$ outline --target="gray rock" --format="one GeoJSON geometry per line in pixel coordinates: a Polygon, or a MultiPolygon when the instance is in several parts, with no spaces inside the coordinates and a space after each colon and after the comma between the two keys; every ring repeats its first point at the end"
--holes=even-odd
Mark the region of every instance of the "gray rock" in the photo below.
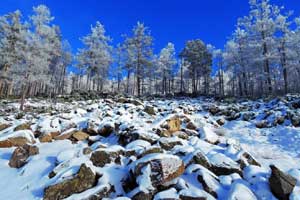
{"type": "Polygon", "coordinates": [[[270,167],[272,171],[271,177],[269,178],[269,182],[271,190],[275,197],[282,200],[288,200],[290,195],[292,192],[296,184],[296,179],[289,175],[284,173],[276,167],[273,165],[270,166],[270,167]]]}

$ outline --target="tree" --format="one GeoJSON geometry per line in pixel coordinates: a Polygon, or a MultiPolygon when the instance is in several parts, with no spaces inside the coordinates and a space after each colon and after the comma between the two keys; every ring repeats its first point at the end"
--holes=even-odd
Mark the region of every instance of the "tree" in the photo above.
{"type": "MultiPolygon", "coordinates": [[[[28,31],[28,26],[21,22],[21,12],[17,10],[17,11],[8,14],[0,18],[0,36],[1,34],[0,43],[0,58],[1,82],[1,93],[4,92],[4,94],[9,95],[11,90],[13,78],[17,75],[24,75],[22,74],[17,74],[12,72],[19,71],[20,67],[24,60],[24,55],[27,43],[28,31]]],[[[22,76],[16,77],[21,78],[22,76]]]]}
{"type": "MultiPolygon", "coordinates": [[[[142,83],[144,80],[146,69],[147,68],[151,67],[152,63],[152,56],[153,54],[152,49],[152,45],[153,39],[147,26],[146,28],[143,23],[138,22],[136,26],[132,29],[133,35],[130,37],[126,38],[124,46],[127,52],[127,58],[126,65],[129,70],[133,67],[136,78],[137,90],[137,94],[139,97],[142,93],[142,83]]],[[[126,78],[129,78],[130,74],[128,71],[128,77],[126,78]]]]}
{"type": "Polygon", "coordinates": [[[174,65],[176,65],[177,61],[175,57],[175,49],[174,44],[170,43],[168,43],[166,47],[161,50],[158,60],[158,67],[159,73],[162,79],[162,94],[170,93],[171,91],[170,83],[172,79],[174,76],[174,65]]]}
{"type": "Polygon", "coordinates": [[[110,37],[105,35],[105,31],[104,27],[100,22],[96,22],[95,27],[91,27],[91,33],[81,39],[86,48],[79,50],[79,54],[77,55],[77,59],[80,66],[85,66],[88,74],[87,85],[88,89],[91,89],[91,83],[93,87],[97,86],[97,91],[102,91],[104,82],[108,75],[108,69],[112,62],[112,53],[111,55],[112,48],[109,43],[111,41],[110,37]]]}
{"type": "Polygon", "coordinates": [[[189,68],[189,73],[192,80],[192,88],[193,94],[197,94],[198,92],[198,85],[200,77],[204,77],[204,94],[208,96],[209,90],[209,79],[211,71],[212,61],[212,54],[209,52],[207,47],[204,42],[199,39],[195,40],[191,40],[187,42],[185,47],[181,53],[180,52],[180,57],[189,62],[190,63],[189,68]]]}

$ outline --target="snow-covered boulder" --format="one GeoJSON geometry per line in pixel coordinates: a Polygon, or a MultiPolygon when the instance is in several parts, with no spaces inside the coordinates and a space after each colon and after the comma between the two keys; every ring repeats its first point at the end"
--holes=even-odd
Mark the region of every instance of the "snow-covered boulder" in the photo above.
{"type": "Polygon", "coordinates": [[[132,170],[133,170],[133,174],[137,177],[142,174],[142,171],[145,166],[149,166],[149,172],[148,174],[150,178],[151,182],[151,184],[155,187],[159,185],[161,185],[174,179],[180,176],[184,171],[185,170],[183,161],[179,158],[179,157],[167,154],[149,154],[134,162],[132,170]]]}
{"type": "Polygon", "coordinates": [[[70,196],[75,193],[79,193],[84,191],[94,186],[96,182],[96,174],[88,167],[84,164],[82,164],[77,175],[74,178],[66,180],[62,182],[50,186],[45,189],[44,196],[44,200],[51,200],[55,199],[58,200],[63,199],[70,196]]]}

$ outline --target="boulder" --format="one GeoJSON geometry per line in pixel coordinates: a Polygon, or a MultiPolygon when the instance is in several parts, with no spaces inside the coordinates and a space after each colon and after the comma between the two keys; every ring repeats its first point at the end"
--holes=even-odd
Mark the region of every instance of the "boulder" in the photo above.
{"type": "Polygon", "coordinates": [[[268,124],[266,120],[261,120],[263,121],[256,122],[256,124],[255,124],[257,128],[262,129],[263,128],[267,128],[268,126],[268,124]]]}
{"type": "Polygon", "coordinates": [[[219,111],[220,113],[220,109],[216,106],[212,106],[210,108],[209,106],[209,111],[212,115],[216,115],[219,111]]]}
{"type": "Polygon", "coordinates": [[[70,132],[58,135],[59,136],[54,137],[55,140],[61,140],[70,139],[72,137],[73,131],[70,131],[70,132]]]}
{"type": "Polygon", "coordinates": [[[218,123],[221,127],[222,126],[225,124],[225,120],[222,118],[218,119],[217,119],[216,123],[217,121],[217,125],[218,123]]]}
{"type": "Polygon", "coordinates": [[[76,193],[80,193],[88,189],[93,187],[96,183],[97,181],[96,174],[88,167],[84,164],[82,164],[77,175],[74,178],[66,180],[60,183],[53,185],[50,186],[45,189],[44,196],[44,200],[60,200],[72,195],[76,193]]]}
{"type": "Polygon", "coordinates": [[[113,133],[115,128],[112,124],[109,123],[104,125],[98,130],[98,134],[102,136],[107,137],[112,133],[113,133]]]}
{"type": "Polygon", "coordinates": [[[163,153],[163,151],[160,147],[156,146],[152,146],[150,147],[145,149],[142,153],[140,157],[142,157],[148,154],[159,153],[163,153]]]}
{"type": "Polygon", "coordinates": [[[98,133],[98,124],[95,122],[91,120],[90,119],[87,123],[86,132],[91,135],[97,135],[98,133]]]}
{"type": "Polygon", "coordinates": [[[288,200],[290,195],[292,192],[297,182],[297,180],[291,176],[287,174],[286,174],[279,169],[273,165],[270,166],[270,167],[272,171],[271,176],[269,179],[269,182],[271,190],[275,197],[282,200],[288,200]]]}
{"type": "Polygon", "coordinates": [[[228,199],[229,200],[257,200],[256,196],[253,193],[246,185],[243,181],[237,181],[233,183],[229,192],[228,199]]]}
{"type": "Polygon", "coordinates": [[[200,183],[202,184],[203,188],[206,192],[210,194],[216,198],[218,198],[218,196],[217,192],[221,187],[219,181],[218,182],[217,177],[215,177],[207,171],[201,170],[201,172],[198,176],[197,178],[200,183]]]}
{"type": "Polygon", "coordinates": [[[145,112],[150,115],[155,115],[156,113],[154,107],[152,106],[147,105],[144,109],[144,113],[145,112]]]}
{"type": "Polygon", "coordinates": [[[76,139],[78,141],[82,141],[88,139],[89,135],[87,133],[80,131],[75,131],[72,135],[72,137],[76,139]]]}
{"type": "Polygon", "coordinates": [[[179,117],[174,117],[172,118],[167,120],[167,128],[169,135],[172,135],[173,133],[181,130],[181,122],[179,117]]]}
{"type": "Polygon", "coordinates": [[[40,136],[39,139],[41,143],[47,143],[52,142],[52,138],[51,134],[44,134],[40,136]]]}
{"type": "Polygon", "coordinates": [[[31,130],[31,125],[28,123],[24,123],[22,124],[21,124],[15,127],[14,130],[14,131],[27,130],[31,130]]]}
{"type": "Polygon", "coordinates": [[[129,102],[130,103],[136,106],[139,106],[144,104],[139,100],[135,99],[134,99],[130,99],[129,102]]]}
{"type": "Polygon", "coordinates": [[[118,158],[121,153],[122,152],[116,151],[108,151],[104,149],[100,149],[102,150],[98,150],[92,153],[90,160],[92,161],[93,165],[97,166],[98,167],[104,167],[105,165],[114,161],[118,158]]]}
{"type": "Polygon", "coordinates": [[[198,151],[194,153],[193,160],[195,164],[198,164],[208,169],[212,168],[211,167],[211,165],[208,159],[205,154],[201,151],[198,151]]]}
{"type": "Polygon", "coordinates": [[[181,143],[180,139],[172,138],[163,137],[159,140],[159,144],[163,149],[168,150],[170,150],[174,148],[177,145],[182,145],[182,141],[181,143]]]}
{"type": "Polygon", "coordinates": [[[135,161],[134,165],[133,174],[137,177],[142,174],[142,170],[145,166],[150,165],[150,171],[149,175],[151,179],[152,186],[156,187],[172,180],[178,177],[183,173],[185,169],[183,161],[179,158],[179,157],[167,154],[148,154],[142,158],[136,161],[135,161]]]}
{"type": "Polygon", "coordinates": [[[39,153],[39,151],[38,147],[35,146],[25,145],[24,146],[18,147],[15,149],[9,162],[9,166],[13,168],[19,168],[23,166],[27,163],[27,160],[29,156],[35,155],[39,153]]]}
{"type": "Polygon", "coordinates": [[[244,152],[242,155],[242,157],[240,161],[241,161],[240,164],[241,162],[241,167],[243,170],[246,166],[251,165],[261,166],[259,162],[250,154],[248,152],[244,152]]]}
{"type": "Polygon", "coordinates": [[[0,131],[4,130],[5,129],[10,127],[12,125],[6,124],[0,124],[0,131]]]}
{"type": "Polygon", "coordinates": [[[83,154],[86,155],[90,154],[92,151],[93,150],[89,147],[85,147],[83,150],[83,154]]]}
{"type": "Polygon", "coordinates": [[[255,113],[250,112],[246,112],[248,113],[244,113],[242,116],[242,119],[245,121],[249,121],[254,119],[255,117],[255,113]]]}
{"type": "Polygon", "coordinates": [[[114,187],[110,185],[103,185],[103,187],[100,187],[100,188],[97,192],[86,199],[84,200],[98,200],[106,198],[108,198],[111,193],[114,192],[115,192],[114,187]]]}
{"type": "Polygon", "coordinates": [[[274,125],[278,125],[276,124],[282,125],[283,124],[285,120],[285,116],[279,116],[275,119],[274,124],[274,125]]]}
{"type": "Polygon", "coordinates": [[[296,116],[292,116],[291,121],[293,126],[298,127],[300,126],[300,117],[295,115],[296,116]]]}
{"type": "Polygon", "coordinates": [[[191,121],[186,124],[186,128],[192,130],[196,130],[197,128],[197,126],[191,121]]]}
{"type": "Polygon", "coordinates": [[[223,154],[219,153],[214,153],[214,154],[209,156],[209,160],[211,165],[210,170],[215,174],[218,176],[225,175],[229,175],[235,173],[239,174],[242,178],[242,171],[239,164],[223,154]]]}
{"type": "Polygon", "coordinates": [[[138,192],[131,197],[132,200],[152,200],[153,198],[153,194],[149,192],[140,191],[138,192]]]}
{"type": "Polygon", "coordinates": [[[203,190],[198,190],[194,188],[189,188],[191,189],[184,189],[179,192],[179,196],[180,200],[215,200],[215,198],[203,190]]]}
{"type": "Polygon", "coordinates": [[[18,136],[19,137],[14,137],[6,139],[7,140],[0,141],[0,148],[7,148],[15,146],[22,146],[26,144],[32,143],[32,141],[29,141],[26,137],[18,136]]]}

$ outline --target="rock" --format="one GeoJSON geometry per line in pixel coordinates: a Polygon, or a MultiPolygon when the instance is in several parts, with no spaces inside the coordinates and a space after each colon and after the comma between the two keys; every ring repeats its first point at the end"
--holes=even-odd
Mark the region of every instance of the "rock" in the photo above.
{"type": "Polygon", "coordinates": [[[285,116],[280,116],[276,118],[274,122],[275,125],[280,124],[278,125],[282,125],[283,124],[285,120],[285,116]]]}
{"type": "Polygon", "coordinates": [[[221,118],[216,121],[218,125],[219,124],[221,126],[223,126],[225,124],[225,120],[222,118],[221,118]]]}
{"type": "Polygon", "coordinates": [[[93,150],[89,147],[85,147],[83,150],[83,154],[86,155],[90,154],[92,151],[93,150]]]}
{"type": "Polygon", "coordinates": [[[190,136],[186,133],[189,132],[189,133],[193,131],[188,132],[190,131],[182,130],[184,131],[179,131],[175,132],[171,135],[176,136],[179,138],[187,140],[189,137],[190,136]]]}
{"type": "Polygon", "coordinates": [[[150,115],[155,115],[156,113],[154,107],[152,106],[147,105],[144,109],[144,113],[145,112],[150,115]]]}
{"type": "Polygon", "coordinates": [[[151,192],[145,192],[141,191],[137,193],[133,196],[132,197],[131,199],[134,200],[152,200],[153,198],[153,194],[149,193],[151,192]]]}
{"type": "Polygon", "coordinates": [[[270,166],[270,167],[272,171],[271,176],[269,179],[269,182],[271,190],[275,197],[279,198],[277,199],[288,200],[289,198],[289,197],[293,190],[297,182],[297,180],[291,176],[287,174],[283,173],[283,172],[273,165],[270,166]]]}
{"type": "Polygon", "coordinates": [[[240,119],[241,114],[240,113],[232,112],[231,112],[229,116],[226,117],[226,120],[230,121],[237,120],[239,117],[240,119]]]}
{"type": "Polygon", "coordinates": [[[201,170],[201,174],[197,176],[198,181],[202,184],[203,188],[206,192],[210,194],[216,198],[218,198],[217,191],[221,188],[220,184],[217,179],[217,177],[215,177],[208,172],[206,172],[203,170],[201,170]]]}
{"type": "Polygon", "coordinates": [[[181,130],[181,122],[179,118],[180,117],[174,117],[168,120],[167,121],[167,128],[169,135],[172,135],[172,133],[176,132],[181,130]]]}
{"type": "Polygon", "coordinates": [[[142,152],[141,157],[142,157],[148,154],[157,153],[163,153],[163,151],[160,147],[156,146],[152,146],[150,147],[146,149],[144,149],[146,150],[142,152]]]}
{"type": "Polygon", "coordinates": [[[263,128],[267,128],[268,126],[268,124],[266,120],[261,120],[263,121],[260,121],[255,124],[257,128],[262,129],[263,128]]]}
{"type": "Polygon", "coordinates": [[[92,161],[93,165],[97,166],[98,167],[104,167],[106,163],[107,164],[110,163],[116,160],[117,158],[121,153],[122,152],[114,151],[107,151],[103,149],[104,150],[98,150],[92,153],[90,160],[92,161]]]}
{"type": "Polygon", "coordinates": [[[13,146],[13,145],[10,140],[2,140],[4,141],[0,141],[0,148],[9,148],[13,146]]]}
{"type": "Polygon", "coordinates": [[[6,124],[0,124],[0,131],[4,130],[5,129],[10,127],[12,125],[6,124]]]}
{"type": "Polygon", "coordinates": [[[208,169],[212,168],[211,167],[211,165],[208,159],[203,152],[199,151],[198,151],[194,154],[193,159],[193,160],[195,164],[199,164],[208,169]]]}
{"type": "Polygon", "coordinates": [[[87,125],[86,132],[91,135],[97,135],[98,133],[98,124],[93,121],[89,120],[87,123],[87,125]]]}
{"type": "Polygon", "coordinates": [[[98,131],[98,134],[102,136],[107,137],[112,133],[114,132],[114,126],[113,126],[110,124],[105,124],[105,125],[101,127],[98,131]]]}
{"type": "Polygon", "coordinates": [[[25,124],[21,124],[15,127],[14,130],[14,131],[27,130],[31,130],[30,126],[32,126],[28,123],[23,123],[25,124]]]}
{"type": "Polygon", "coordinates": [[[298,116],[292,116],[291,121],[293,126],[298,127],[300,126],[300,117],[298,116]]]}
{"type": "Polygon", "coordinates": [[[295,109],[299,109],[300,107],[300,101],[295,101],[291,103],[292,107],[295,109]]]}
{"type": "Polygon", "coordinates": [[[211,166],[210,170],[215,174],[218,176],[223,175],[229,175],[233,173],[236,173],[242,176],[242,172],[240,168],[239,164],[223,154],[219,153],[213,153],[215,154],[209,156],[208,155],[211,166]]]}
{"type": "Polygon", "coordinates": [[[51,134],[44,134],[39,137],[40,142],[45,143],[47,143],[52,142],[52,138],[51,134]]]}
{"type": "Polygon", "coordinates": [[[150,165],[150,176],[152,184],[155,187],[159,185],[161,185],[174,179],[178,177],[183,173],[185,169],[183,161],[179,158],[179,157],[167,154],[149,154],[136,161],[135,162],[133,174],[137,177],[141,174],[142,174],[142,170],[145,166],[150,165]]]}
{"type": "Polygon", "coordinates": [[[89,135],[86,133],[81,131],[77,131],[73,133],[72,136],[74,138],[78,141],[82,141],[88,139],[89,135]]]}
{"type": "Polygon", "coordinates": [[[18,137],[14,137],[6,139],[7,140],[0,141],[0,148],[9,148],[15,146],[22,146],[26,144],[31,144],[35,141],[30,141],[25,137],[20,136],[18,137]]]}
{"type": "Polygon", "coordinates": [[[192,130],[196,130],[197,128],[197,127],[194,123],[190,121],[190,123],[189,121],[186,125],[186,128],[192,130]]]}
{"type": "Polygon", "coordinates": [[[73,131],[70,131],[70,132],[58,135],[59,136],[54,137],[55,140],[61,140],[70,139],[72,137],[73,131]]]}
{"type": "Polygon", "coordinates": [[[249,121],[254,119],[255,117],[255,113],[250,112],[246,112],[248,113],[244,113],[242,116],[242,119],[245,121],[249,121]]]}
{"type": "Polygon", "coordinates": [[[15,115],[15,119],[21,119],[26,115],[22,112],[20,112],[15,115]]]}
{"type": "Polygon", "coordinates": [[[9,162],[9,166],[13,168],[19,168],[23,166],[27,163],[27,160],[29,156],[35,155],[39,153],[39,151],[38,147],[35,146],[25,145],[21,147],[18,147],[15,149],[9,162]]]}
{"type": "Polygon", "coordinates": [[[246,166],[251,165],[261,166],[259,162],[250,154],[248,152],[244,152],[246,153],[243,153],[241,160],[241,167],[243,170],[246,166]]]}
{"type": "Polygon", "coordinates": [[[233,183],[229,192],[228,200],[257,200],[256,196],[253,193],[244,183],[240,181],[237,181],[233,183]]]}
{"type": "Polygon", "coordinates": [[[177,145],[182,145],[182,143],[179,139],[173,138],[162,137],[159,141],[159,145],[164,149],[166,150],[170,150],[174,148],[177,145]]]}
{"type": "Polygon", "coordinates": [[[108,198],[111,193],[114,192],[115,192],[114,187],[110,185],[102,185],[104,186],[100,188],[97,192],[86,199],[84,200],[98,200],[106,198],[108,198]]]}
{"type": "Polygon", "coordinates": [[[213,115],[216,115],[219,111],[220,113],[220,109],[216,106],[212,106],[209,108],[209,112],[213,115]]]}
{"type": "Polygon", "coordinates": [[[135,99],[134,99],[132,99],[128,102],[135,105],[135,106],[139,106],[144,104],[139,100],[135,99]]]}
{"type": "Polygon", "coordinates": [[[159,136],[157,134],[141,130],[137,130],[135,131],[127,131],[119,135],[119,139],[118,141],[121,145],[125,146],[131,142],[135,141],[136,140],[144,140],[152,144],[156,142],[159,138],[159,136]]]}
{"type": "Polygon", "coordinates": [[[192,189],[184,189],[179,192],[179,194],[180,200],[215,200],[215,198],[209,194],[207,193],[203,190],[195,190],[194,188],[192,189]]]}
{"type": "Polygon", "coordinates": [[[50,186],[45,189],[44,196],[44,200],[60,200],[72,195],[72,194],[76,193],[80,193],[88,189],[93,187],[96,183],[97,182],[96,178],[96,174],[89,168],[84,164],[82,164],[77,175],[74,178],[66,180],[60,183],[50,186]]]}

